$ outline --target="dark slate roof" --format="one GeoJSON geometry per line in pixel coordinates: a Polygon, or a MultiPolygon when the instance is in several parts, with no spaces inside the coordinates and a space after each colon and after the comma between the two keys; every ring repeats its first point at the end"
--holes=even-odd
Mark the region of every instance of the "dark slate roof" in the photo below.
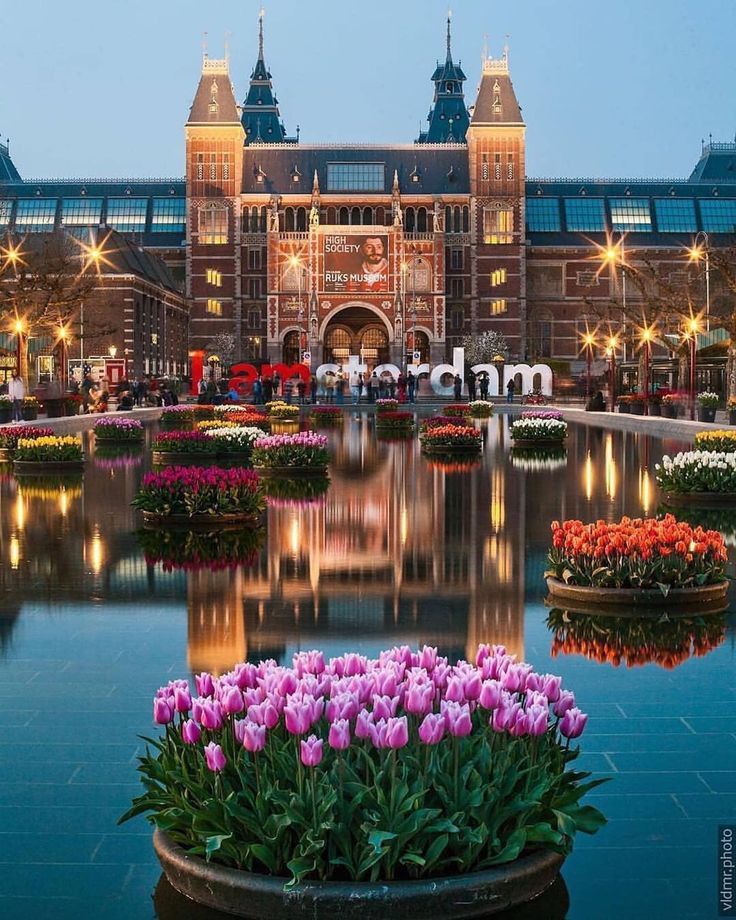
{"type": "Polygon", "coordinates": [[[248,93],[242,108],[241,122],[246,133],[246,143],[258,142],[277,143],[286,141],[286,132],[279,115],[278,102],[273,93],[272,77],[265,64],[263,36],[263,12],[259,18],[259,51],[256,64],[251,74],[248,93]]]}
{"type": "Polygon", "coordinates": [[[471,125],[515,124],[524,125],[520,108],[509,73],[500,69],[497,71],[491,70],[483,72],[475,105],[472,112],[471,125]],[[497,98],[500,103],[500,112],[495,112],[495,106],[497,98]]]}
{"type": "Polygon", "coordinates": [[[205,59],[199,83],[188,119],[188,124],[239,124],[240,115],[225,61],[205,59]]]}
{"type": "Polygon", "coordinates": [[[701,156],[690,178],[690,182],[736,182],[736,143],[711,143],[703,147],[701,156]]]}
{"type": "Polygon", "coordinates": [[[394,172],[398,172],[400,189],[403,194],[469,194],[469,173],[467,147],[462,144],[423,144],[400,146],[380,146],[334,145],[325,146],[256,144],[245,148],[243,192],[248,193],[291,194],[307,194],[311,192],[314,172],[317,171],[320,189],[323,194],[337,193],[348,196],[350,192],[330,189],[327,174],[328,163],[384,163],[384,188],[374,194],[391,194],[394,172]],[[266,175],[263,184],[255,181],[259,170],[266,175]],[[418,181],[411,181],[412,172],[416,174],[418,181]],[[294,181],[294,174],[298,174],[298,181],[294,181]]]}
{"type": "Polygon", "coordinates": [[[7,181],[20,181],[21,178],[10,156],[9,147],[0,143],[0,182],[7,181]]]}
{"type": "Polygon", "coordinates": [[[435,85],[433,104],[428,116],[429,127],[426,132],[421,132],[417,143],[434,143],[457,142],[464,143],[470,118],[464,99],[463,84],[466,78],[461,68],[452,61],[451,46],[450,16],[447,18],[447,51],[445,64],[436,68],[432,78],[435,85]]]}

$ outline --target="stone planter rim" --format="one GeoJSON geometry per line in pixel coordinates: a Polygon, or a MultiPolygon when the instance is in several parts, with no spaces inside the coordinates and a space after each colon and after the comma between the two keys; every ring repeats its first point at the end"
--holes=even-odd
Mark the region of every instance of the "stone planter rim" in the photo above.
{"type": "Polygon", "coordinates": [[[670,506],[679,507],[691,505],[700,506],[714,506],[724,505],[731,506],[736,505],[736,493],[732,492],[696,492],[677,493],[668,492],[663,494],[663,503],[670,506]]]}
{"type": "Polygon", "coordinates": [[[302,467],[279,466],[281,467],[267,467],[254,465],[254,468],[260,476],[265,477],[271,476],[285,478],[291,476],[297,477],[314,476],[325,476],[327,473],[327,464],[322,466],[302,467]]]}
{"type": "Polygon", "coordinates": [[[48,473],[84,471],[85,459],[78,460],[54,461],[28,461],[14,460],[13,463],[14,472],[19,474],[42,475],[48,473]]]}
{"type": "Polygon", "coordinates": [[[513,439],[513,448],[530,449],[545,449],[565,448],[565,438],[550,438],[548,439],[513,439]]]}
{"type": "Polygon", "coordinates": [[[178,514],[164,514],[148,511],[142,511],[144,524],[148,527],[159,527],[175,529],[195,529],[202,528],[221,529],[226,528],[256,526],[261,520],[261,514],[245,513],[217,514],[198,514],[194,515],[178,514]]]}
{"type": "Polygon", "coordinates": [[[716,583],[692,588],[672,588],[665,597],[659,589],[619,588],[600,588],[585,586],[569,585],[552,576],[547,576],[546,581],[550,595],[556,606],[567,601],[597,607],[620,607],[624,606],[653,607],[673,607],[697,604],[712,604],[722,610],[728,606],[727,593],[729,584],[728,579],[716,583]]]}
{"type": "Polygon", "coordinates": [[[274,917],[288,917],[292,920],[325,920],[336,917],[346,920],[407,920],[414,917],[442,916],[446,920],[488,916],[534,899],[554,883],[565,857],[549,850],[538,850],[511,863],[464,875],[400,882],[304,882],[290,891],[283,891],[287,878],[263,875],[216,865],[189,854],[159,829],[155,829],[152,843],[171,886],[190,899],[228,914],[258,920],[270,920],[274,917]]]}
{"type": "Polygon", "coordinates": [[[217,453],[191,452],[165,451],[153,450],[152,452],[152,463],[156,465],[209,465],[213,466],[217,465],[217,453]]]}

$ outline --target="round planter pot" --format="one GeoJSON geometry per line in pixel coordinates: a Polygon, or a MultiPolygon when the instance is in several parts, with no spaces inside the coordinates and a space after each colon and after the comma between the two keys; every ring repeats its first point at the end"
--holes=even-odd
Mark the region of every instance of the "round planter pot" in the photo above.
{"type": "Polygon", "coordinates": [[[84,459],[80,460],[56,461],[25,461],[15,460],[13,466],[14,472],[18,474],[40,475],[52,473],[61,473],[78,472],[84,470],[84,459]]]}
{"type": "Polygon", "coordinates": [[[103,447],[108,446],[116,448],[131,446],[132,447],[139,447],[143,443],[144,437],[143,431],[137,438],[124,437],[117,438],[106,436],[100,437],[95,433],[95,442],[97,447],[103,447]]]}
{"type": "Polygon", "coordinates": [[[728,419],[729,417],[728,424],[731,426],[736,426],[736,409],[729,409],[728,414],[728,419]]]}
{"type": "Polygon", "coordinates": [[[152,463],[156,465],[180,465],[213,466],[217,464],[217,455],[191,452],[180,452],[152,450],[152,463]]]}
{"type": "Polygon", "coordinates": [[[38,416],[38,411],[36,408],[32,409],[21,408],[21,414],[23,421],[32,421],[37,420],[38,416]]]}
{"type": "Polygon", "coordinates": [[[716,492],[691,492],[687,493],[664,493],[663,498],[663,502],[667,505],[678,507],[695,505],[700,506],[719,506],[723,505],[731,507],[736,504],[736,493],[716,492]]]}
{"type": "Polygon", "coordinates": [[[10,423],[12,419],[12,408],[4,408],[0,410],[0,424],[10,423]]]}
{"type": "Polygon", "coordinates": [[[513,448],[530,449],[548,449],[548,450],[564,448],[564,439],[547,439],[535,440],[513,439],[513,448]]]}
{"type": "Polygon", "coordinates": [[[672,418],[677,418],[677,408],[676,406],[663,403],[661,407],[661,417],[672,418]]]}
{"type": "Polygon", "coordinates": [[[161,514],[149,511],[142,511],[144,524],[148,527],[158,527],[180,529],[192,529],[207,528],[218,529],[243,528],[257,525],[260,521],[260,516],[249,513],[215,514],[197,514],[193,515],[179,514],[161,514]]]}
{"type": "Polygon", "coordinates": [[[630,414],[631,410],[631,405],[628,403],[618,403],[618,410],[620,414],[630,414]]]}
{"type": "Polygon", "coordinates": [[[698,410],[698,420],[702,422],[709,423],[715,422],[716,408],[710,407],[705,407],[701,406],[698,410]]]}
{"type": "Polygon", "coordinates": [[[177,891],[196,902],[230,915],[259,920],[287,917],[291,920],[409,920],[414,917],[441,918],[448,920],[489,916],[534,899],[553,884],[564,860],[561,855],[545,850],[523,857],[511,863],[481,872],[442,878],[402,882],[305,882],[285,891],[286,879],[255,874],[219,866],[188,854],[158,829],[154,833],[154,848],[168,880],[177,891]]]}
{"type": "Polygon", "coordinates": [[[620,588],[599,588],[571,585],[553,577],[547,577],[546,581],[551,598],[557,606],[570,602],[581,608],[589,609],[600,607],[671,607],[706,604],[712,613],[711,605],[720,610],[726,609],[727,603],[728,580],[700,587],[671,589],[666,596],[658,589],[620,588]]]}
{"type": "Polygon", "coordinates": [[[291,477],[298,478],[314,476],[325,476],[327,471],[327,466],[302,467],[292,467],[286,466],[274,467],[254,466],[254,469],[263,477],[272,477],[287,478],[291,477]]]}

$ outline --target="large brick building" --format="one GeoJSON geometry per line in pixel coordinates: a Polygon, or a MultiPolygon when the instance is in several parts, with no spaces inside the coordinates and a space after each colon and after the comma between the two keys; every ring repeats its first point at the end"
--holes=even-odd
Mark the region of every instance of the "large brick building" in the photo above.
{"type": "MultiPolygon", "coordinates": [[[[389,360],[400,365],[405,350],[433,363],[445,359],[463,336],[493,329],[504,333],[516,359],[563,359],[580,369],[581,336],[599,304],[621,296],[624,279],[620,266],[601,267],[598,255],[606,246],[623,244],[630,266],[643,259],[665,263],[673,277],[685,267],[686,249],[700,232],[716,247],[736,232],[736,144],[706,144],[689,179],[536,179],[525,176],[525,124],[511,79],[508,53],[484,60],[476,98],[467,106],[464,74],[453,58],[448,20],[445,57],[432,74],[434,90],[427,128],[414,143],[403,145],[305,144],[285,133],[265,59],[261,19],[257,59],[242,106],[231,81],[228,61],[205,58],[185,129],[185,180],[35,182],[21,180],[5,148],[0,148],[0,226],[20,233],[84,222],[110,226],[163,257],[185,282],[190,305],[189,349],[207,357],[215,334],[232,334],[236,358],[294,361],[308,351],[312,366],[358,354],[370,365],[389,360]]],[[[726,335],[713,325],[700,347],[726,335]]],[[[628,285],[629,311],[636,316],[636,287],[628,285]]],[[[710,277],[712,298],[719,297],[718,278],[710,277]]]]}

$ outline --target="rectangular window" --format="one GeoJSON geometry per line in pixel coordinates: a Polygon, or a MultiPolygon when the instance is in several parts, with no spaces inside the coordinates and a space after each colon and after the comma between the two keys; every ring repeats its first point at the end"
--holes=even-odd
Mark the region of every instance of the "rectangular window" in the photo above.
{"type": "Polygon", "coordinates": [[[566,229],[571,232],[605,232],[607,228],[605,215],[604,200],[600,198],[569,198],[565,199],[565,207],[566,229]]]}
{"type": "Polygon", "coordinates": [[[228,181],[230,178],[230,157],[229,153],[223,153],[223,180],[228,181]]]}
{"type": "Polygon", "coordinates": [[[451,278],[450,281],[450,297],[458,299],[464,297],[464,279],[451,278]]]}
{"type": "Polygon", "coordinates": [[[501,159],[501,154],[497,152],[494,156],[494,177],[497,181],[501,179],[501,172],[502,168],[501,159]]]}
{"type": "Polygon", "coordinates": [[[151,232],[158,233],[166,232],[173,233],[185,233],[186,199],[182,198],[170,197],[172,198],[154,198],[152,215],[151,232]]]}
{"type": "Polygon", "coordinates": [[[487,181],[489,178],[489,164],[488,153],[483,153],[482,157],[481,176],[482,180],[487,181]]]}
{"type": "Polygon", "coordinates": [[[197,155],[196,178],[200,181],[204,179],[204,153],[198,153],[197,155]]]}
{"type": "Polygon", "coordinates": [[[253,247],[248,249],[248,266],[250,270],[261,270],[261,247],[253,247]]]}
{"type": "Polygon", "coordinates": [[[698,230],[695,210],[694,199],[669,199],[655,199],[655,212],[659,232],[677,232],[694,233],[698,230]]]}
{"type": "Polygon", "coordinates": [[[54,227],[57,203],[57,199],[19,199],[17,203],[15,225],[16,231],[29,232],[51,232],[54,227]]]}
{"type": "Polygon", "coordinates": [[[9,199],[0,199],[0,228],[5,228],[9,226],[12,216],[13,200],[9,199]]]}
{"type": "Polygon", "coordinates": [[[62,226],[94,226],[100,224],[101,219],[103,199],[99,198],[81,198],[77,199],[63,199],[62,204],[62,226]]]}
{"type": "Polygon", "coordinates": [[[589,270],[585,270],[576,272],[576,283],[578,287],[594,287],[599,285],[599,277],[598,272],[589,270]]]}
{"type": "Polygon", "coordinates": [[[715,233],[736,233],[736,199],[699,199],[699,203],[703,230],[715,233]]]}
{"type": "Polygon", "coordinates": [[[371,191],[382,192],[385,188],[385,163],[344,163],[334,162],[327,164],[327,186],[329,191],[371,191]]]}
{"type": "Polygon", "coordinates": [[[210,156],[209,177],[210,181],[215,181],[217,177],[217,158],[215,153],[211,153],[210,156]]]}
{"type": "Polygon", "coordinates": [[[261,295],[261,278],[250,278],[248,281],[248,291],[250,299],[260,299],[261,295]]]}
{"type": "Polygon", "coordinates": [[[221,287],[222,283],[222,274],[220,271],[213,269],[208,269],[206,274],[208,283],[214,286],[221,287]]]}
{"type": "Polygon", "coordinates": [[[506,313],[508,308],[507,301],[505,298],[498,298],[491,301],[490,308],[490,313],[495,316],[506,313]]]}
{"type": "Polygon", "coordinates": [[[208,314],[222,316],[222,303],[220,300],[209,298],[207,302],[206,310],[208,314]]]}
{"type": "Polygon", "coordinates": [[[493,271],[490,276],[490,282],[492,287],[496,287],[505,284],[507,281],[507,269],[501,268],[493,271]]]}
{"type": "Polygon", "coordinates": [[[513,208],[484,208],[484,243],[493,244],[506,244],[512,242],[513,226],[513,208]]]}
{"type": "Polygon", "coordinates": [[[451,249],[451,268],[455,270],[461,270],[463,267],[463,249],[451,249]]]}
{"type": "Polygon", "coordinates": [[[611,210],[612,230],[617,231],[649,232],[652,230],[649,200],[640,198],[610,198],[609,202],[611,210]]]}
{"type": "Polygon", "coordinates": [[[260,329],[262,322],[262,314],[261,310],[255,309],[251,309],[248,313],[248,326],[252,329],[260,329]]]}
{"type": "Polygon", "coordinates": [[[507,156],[507,180],[514,180],[514,163],[513,154],[509,153],[507,156]]]}
{"type": "Polygon", "coordinates": [[[464,322],[464,311],[460,308],[455,307],[451,310],[450,317],[451,328],[455,330],[459,330],[463,328],[464,322]]]}
{"type": "Polygon", "coordinates": [[[200,244],[217,245],[228,244],[228,209],[223,207],[212,206],[199,209],[199,240],[200,244]]]}
{"type": "Polygon", "coordinates": [[[120,232],[143,233],[146,229],[146,223],[148,199],[134,198],[108,198],[107,224],[120,232]]]}
{"type": "Polygon", "coordinates": [[[528,198],[526,202],[526,220],[527,230],[531,232],[559,232],[561,228],[559,204],[559,198],[528,198]]]}

